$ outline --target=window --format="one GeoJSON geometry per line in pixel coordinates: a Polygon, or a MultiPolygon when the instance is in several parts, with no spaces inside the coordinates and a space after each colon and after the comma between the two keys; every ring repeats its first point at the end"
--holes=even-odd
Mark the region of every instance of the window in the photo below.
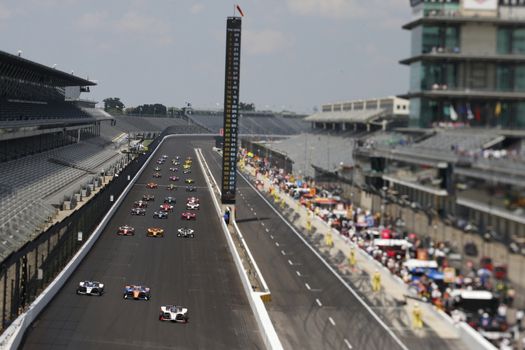
{"type": "Polygon", "coordinates": [[[424,26],[422,33],[423,37],[422,42],[422,53],[439,52],[459,52],[459,31],[457,26],[444,27],[432,26],[424,26]]]}
{"type": "Polygon", "coordinates": [[[499,27],[497,34],[497,49],[498,53],[503,54],[525,54],[525,28],[521,28],[499,27]]]}

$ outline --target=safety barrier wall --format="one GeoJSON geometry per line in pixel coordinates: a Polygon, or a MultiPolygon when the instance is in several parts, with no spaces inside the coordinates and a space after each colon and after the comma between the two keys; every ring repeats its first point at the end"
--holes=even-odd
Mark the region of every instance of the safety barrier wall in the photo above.
{"type": "Polygon", "coordinates": [[[26,311],[18,316],[11,324],[0,336],[0,349],[16,349],[20,344],[27,329],[40,313],[59,291],[78,266],[97,240],[110,219],[145,168],[159,147],[167,137],[203,136],[201,135],[191,135],[186,134],[182,135],[168,135],[154,141],[150,146],[152,150],[151,154],[144,160],[144,163],[119,196],[115,202],[85,243],[64,268],[46,288],[31,304],[26,311]]]}
{"type": "MultiPolygon", "coordinates": [[[[494,346],[478,332],[464,322],[456,323],[444,312],[438,309],[433,305],[422,301],[419,305],[424,311],[424,313],[433,313],[441,323],[441,325],[446,327],[451,331],[456,333],[471,350],[479,350],[483,349],[488,350],[497,350],[494,346]]],[[[410,294],[408,287],[398,276],[391,274],[387,267],[382,264],[364,251],[356,246],[345,237],[340,235],[338,231],[329,226],[327,223],[317,216],[315,216],[315,220],[325,227],[327,232],[328,231],[332,232],[333,238],[342,240],[356,248],[355,250],[359,256],[373,263],[374,265],[381,273],[382,278],[387,279],[396,284],[400,290],[404,291],[406,295],[410,294]]],[[[247,181],[250,181],[242,175],[247,181]]]]}
{"type": "Polygon", "coordinates": [[[232,237],[230,236],[228,227],[223,219],[221,207],[213,191],[213,187],[208,176],[212,172],[207,172],[205,168],[209,169],[204,158],[200,150],[196,152],[198,160],[209,188],[210,188],[212,200],[217,211],[223,232],[225,234],[227,242],[245,291],[259,327],[265,346],[269,349],[279,350],[283,348],[281,343],[274,328],[268,313],[261,298],[261,293],[254,292],[253,290],[247,274],[244,268],[240,257],[235,247],[232,237]]]}

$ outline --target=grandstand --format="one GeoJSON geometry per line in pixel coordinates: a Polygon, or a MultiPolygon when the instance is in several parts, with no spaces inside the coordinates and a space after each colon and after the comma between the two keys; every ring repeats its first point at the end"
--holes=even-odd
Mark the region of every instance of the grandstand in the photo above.
{"type": "MultiPolygon", "coordinates": [[[[304,121],[303,116],[288,115],[269,112],[241,112],[239,120],[239,134],[246,134],[282,135],[295,135],[310,129],[310,124],[304,121]]],[[[195,110],[189,117],[194,123],[200,125],[213,133],[218,133],[223,126],[223,115],[221,111],[203,111],[195,110]]]]}
{"type": "Polygon", "coordinates": [[[101,137],[102,123],[114,124],[113,117],[103,111],[95,109],[95,101],[79,99],[81,92],[89,92],[90,87],[95,86],[94,82],[40,64],[15,55],[0,51],[0,213],[0,261],[5,258],[41,233],[66,202],[74,206],[76,194],[89,193],[100,181],[100,175],[113,173],[125,165],[127,159],[111,141],[101,137]]]}

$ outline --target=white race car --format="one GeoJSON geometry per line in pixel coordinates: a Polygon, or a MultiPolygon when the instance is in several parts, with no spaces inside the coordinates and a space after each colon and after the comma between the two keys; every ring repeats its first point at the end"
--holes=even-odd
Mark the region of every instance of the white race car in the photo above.
{"type": "Polygon", "coordinates": [[[184,227],[183,228],[179,228],[177,233],[177,237],[186,238],[194,238],[195,236],[194,230],[190,228],[184,227]]]}
{"type": "Polygon", "coordinates": [[[159,316],[159,320],[164,321],[170,321],[174,322],[187,323],[189,318],[188,315],[188,309],[182,306],[164,305],[166,306],[161,306],[161,310],[159,316]]]}
{"type": "Polygon", "coordinates": [[[200,206],[200,204],[198,203],[192,202],[188,202],[186,205],[186,209],[191,210],[198,210],[200,206]]]}
{"type": "Polygon", "coordinates": [[[92,295],[101,296],[104,292],[104,284],[96,281],[81,281],[76,291],[77,295],[92,295]]]}

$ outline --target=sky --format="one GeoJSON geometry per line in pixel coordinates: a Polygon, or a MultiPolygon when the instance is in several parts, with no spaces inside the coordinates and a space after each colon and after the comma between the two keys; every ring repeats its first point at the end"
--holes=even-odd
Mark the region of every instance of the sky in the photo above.
{"type": "Polygon", "coordinates": [[[25,58],[68,72],[97,81],[98,85],[82,97],[101,101],[107,97],[120,97],[126,106],[156,103],[179,107],[190,101],[194,107],[215,108],[222,106],[224,90],[225,35],[226,17],[233,15],[234,4],[239,4],[244,13],[242,28],[240,101],[255,104],[257,109],[288,110],[310,114],[314,107],[337,101],[398,95],[408,91],[409,69],[399,64],[399,60],[409,56],[410,33],[400,27],[410,20],[410,8],[408,0],[129,0],[0,0],[0,50],[15,54],[20,50],[25,58]]]}

